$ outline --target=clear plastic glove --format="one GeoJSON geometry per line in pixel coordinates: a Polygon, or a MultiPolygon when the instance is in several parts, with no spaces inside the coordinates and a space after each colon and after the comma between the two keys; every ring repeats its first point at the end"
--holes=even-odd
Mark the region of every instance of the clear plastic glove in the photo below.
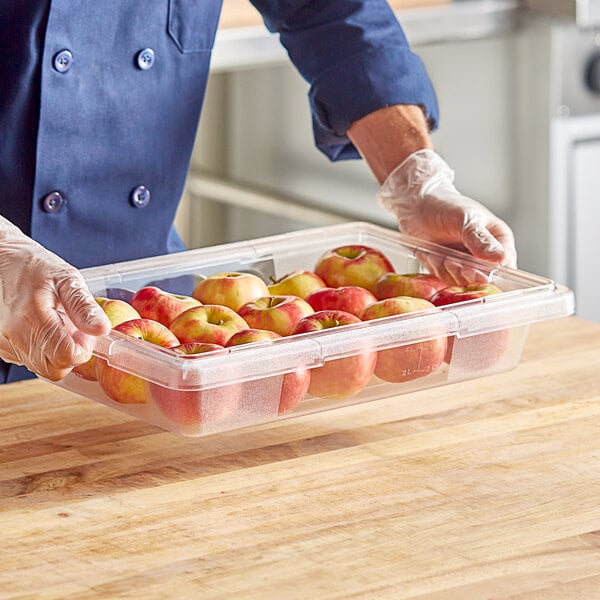
{"type": "MultiPolygon", "coordinates": [[[[408,235],[467,252],[479,259],[510,267],[516,267],[516,251],[513,233],[507,224],[475,200],[461,194],[454,186],[454,173],[438,153],[431,150],[420,150],[412,154],[389,175],[379,190],[377,196],[378,203],[396,217],[400,231],[408,235]]],[[[474,279],[481,279],[481,273],[471,272],[457,261],[429,255],[427,260],[429,268],[442,278],[459,283],[474,279]]]]}
{"type": "Polygon", "coordinates": [[[91,294],[81,274],[73,267],[25,235],[16,227],[0,216],[0,357],[5,361],[25,366],[43,378],[56,381],[66,376],[74,366],[86,362],[91,356],[95,336],[107,334],[110,330],[110,322],[91,294]]]}

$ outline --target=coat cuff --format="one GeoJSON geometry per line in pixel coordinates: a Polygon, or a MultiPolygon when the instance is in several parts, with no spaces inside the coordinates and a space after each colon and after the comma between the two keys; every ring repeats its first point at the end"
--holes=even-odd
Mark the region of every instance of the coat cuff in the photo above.
{"type": "Polygon", "coordinates": [[[420,105],[432,130],[438,126],[439,114],[435,92],[421,59],[404,45],[396,47],[375,48],[358,58],[354,56],[320,74],[313,82],[309,94],[311,109],[313,117],[313,127],[316,146],[332,160],[359,158],[359,153],[346,135],[347,131],[355,121],[379,109],[398,104],[420,105]]]}

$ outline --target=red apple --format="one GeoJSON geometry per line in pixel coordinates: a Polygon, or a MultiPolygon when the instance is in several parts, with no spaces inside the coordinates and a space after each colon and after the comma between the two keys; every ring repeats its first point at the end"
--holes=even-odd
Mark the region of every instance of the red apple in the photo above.
{"type": "MultiPolygon", "coordinates": [[[[499,361],[510,345],[510,330],[499,330],[492,332],[460,338],[453,337],[449,339],[446,361],[458,370],[473,373],[481,372],[487,370],[499,361]]],[[[459,286],[450,286],[440,290],[430,299],[437,307],[482,298],[486,296],[499,294],[503,291],[493,284],[485,282],[477,282],[459,286]]]]}
{"type": "MultiPolygon", "coordinates": [[[[425,376],[437,370],[444,361],[447,347],[447,338],[440,336],[430,340],[409,344],[379,351],[374,374],[384,381],[397,383],[409,381],[425,376]]],[[[403,314],[426,310],[436,310],[433,304],[425,299],[406,296],[400,296],[381,300],[365,308],[361,315],[361,319],[366,321],[393,315],[403,314]]]]}
{"type": "Polygon", "coordinates": [[[237,313],[244,318],[250,328],[271,330],[282,336],[289,336],[300,319],[314,312],[311,306],[304,300],[296,296],[268,296],[259,298],[242,306],[237,313]]]}
{"type": "MultiPolygon", "coordinates": [[[[103,359],[97,358],[96,363],[96,376],[101,387],[108,397],[117,402],[129,404],[144,404],[149,394],[149,382],[141,378],[111,366],[103,359]]],[[[157,345],[166,348],[170,348],[179,345],[179,341],[167,327],[155,321],[147,319],[133,319],[117,325],[113,330],[157,345]]]]}
{"type": "Polygon", "coordinates": [[[130,300],[130,304],[138,311],[141,317],[157,321],[168,327],[177,316],[189,308],[200,305],[200,301],[194,298],[189,296],[173,294],[154,286],[146,286],[137,291],[130,300]]]}
{"type": "MultiPolygon", "coordinates": [[[[221,421],[235,414],[239,406],[241,388],[239,384],[228,385],[202,390],[177,390],[168,388],[150,382],[150,392],[156,404],[162,413],[172,421],[186,427],[210,424],[221,421]]],[[[224,350],[222,345],[208,343],[193,342],[172,347],[173,352],[186,356],[192,356],[214,351],[224,350]]]]}
{"type": "MultiPolygon", "coordinates": [[[[284,374],[282,378],[278,410],[279,415],[291,409],[299,403],[307,393],[310,381],[310,372],[306,369],[300,369],[296,371],[284,374]]],[[[269,340],[280,339],[282,336],[273,331],[252,328],[237,332],[227,342],[226,347],[230,347],[269,340]]]]}
{"type": "Polygon", "coordinates": [[[388,272],[394,272],[394,267],[386,256],[380,251],[372,247],[361,245],[346,245],[329,250],[320,257],[315,266],[314,271],[330,287],[338,287],[352,285],[363,287],[372,292],[374,291],[377,280],[384,274],[388,272]]]}
{"type": "MultiPolygon", "coordinates": [[[[106,298],[107,297],[97,297],[96,302],[100,305],[107,316],[113,328],[123,322],[134,319],[140,318],[139,313],[128,303],[123,300],[106,298]]],[[[93,355],[88,362],[77,366],[73,369],[73,373],[87,380],[92,381],[96,381],[96,359],[93,355]]]]}
{"type": "Polygon", "coordinates": [[[314,290],[325,287],[325,283],[316,273],[305,270],[296,270],[286,274],[278,279],[273,279],[273,282],[268,287],[270,295],[293,295],[305,299],[314,290]]]}
{"type": "MultiPolygon", "coordinates": [[[[310,370],[311,378],[309,392],[312,396],[335,398],[339,399],[352,397],[362,390],[369,382],[373,374],[377,357],[377,353],[366,346],[364,352],[346,357],[327,361],[324,365],[310,370]]],[[[329,310],[316,312],[301,319],[294,330],[293,334],[316,332],[332,328],[360,323],[360,319],[354,315],[343,311],[329,310]]]]}
{"type": "Polygon", "coordinates": [[[395,273],[386,273],[379,278],[375,287],[374,294],[380,300],[400,296],[409,296],[429,300],[439,290],[446,287],[446,283],[436,276],[432,274],[420,273],[409,273],[405,274],[395,273]]]}
{"type": "Polygon", "coordinates": [[[433,304],[437,306],[441,306],[480,298],[485,296],[503,293],[500,289],[493,284],[485,282],[480,282],[459,286],[453,286],[445,287],[437,291],[430,299],[433,304]]]}
{"type": "Polygon", "coordinates": [[[188,309],[179,315],[171,324],[170,329],[182,344],[193,342],[212,343],[224,346],[228,339],[237,331],[248,328],[247,322],[232,309],[223,305],[206,304],[188,309]]]}
{"type": "Polygon", "coordinates": [[[237,272],[225,272],[212,275],[197,284],[191,295],[204,304],[224,305],[236,311],[243,305],[260,297],[269,295],[267,284],[259,277],[251,273],[237,272]]]}
{"type": "Polygon", "coordinates": [[[315,312],[323,310],[340,310],[358,316],[365,307],[372,303],[376,302],[377,298],[365,288],[357,286],[343,286],[336,288],[327,287],[315,290],[307,296],[306,301],[311,305],[315,312]]]}

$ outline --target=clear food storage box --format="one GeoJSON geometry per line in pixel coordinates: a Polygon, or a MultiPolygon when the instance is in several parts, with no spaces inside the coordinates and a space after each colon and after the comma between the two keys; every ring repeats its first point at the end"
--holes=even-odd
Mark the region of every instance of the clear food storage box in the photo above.
{"type": "Polygon", "coordinates": [[[183,354],[114,330],[97,341],[93,360],[109,367],[113,385],[135,389],[139,400],[132,402],[111,399],[97,379],[72,373],[57,385],[184,436],[201,436],[388,397],[510,370],[518,364],[530,323],[570,315],[574,309],[573,292],[553,281],[518,270],[499,268],[456,251],[411,238],[386,228],[359,222],[307,230],[82,270],[94,296],[129,301],[135,292],[150,285],[171,293],[189,296],[201,280],[220,272],[247,272],[259,276],[267,284],[295,270],[313,270],[317,261],[331,248],[361,244],[384,253],[397,273],[422,273],[430,270],[445,276],[449,287],[463,276],[488,280],[502,292],[403,314],[382,315],[371,320],[213,350],[200,354],[183,354]],[[284,397],[295,389],[302,397],[286,405],[284,397]],[[368,380],[355,385],[366,370],[368,380]],[[316,386],[306,389],[307,376],[316,386]]]}

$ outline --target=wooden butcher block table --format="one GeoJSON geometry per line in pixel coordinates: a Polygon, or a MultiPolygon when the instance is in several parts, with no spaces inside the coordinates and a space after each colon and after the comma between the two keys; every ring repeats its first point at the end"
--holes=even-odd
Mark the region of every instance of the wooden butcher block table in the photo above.
{"type": "Polygon", "coordinates": [[[600,325],[569,317],[532,326],[520,365],[513,372],[206,438],[181,438],[42,381],[0,385],[0,599],[102,598],[299,599],[397,598],[455,599],[522,598],[531,599],[600,598],[600,325]]]}

